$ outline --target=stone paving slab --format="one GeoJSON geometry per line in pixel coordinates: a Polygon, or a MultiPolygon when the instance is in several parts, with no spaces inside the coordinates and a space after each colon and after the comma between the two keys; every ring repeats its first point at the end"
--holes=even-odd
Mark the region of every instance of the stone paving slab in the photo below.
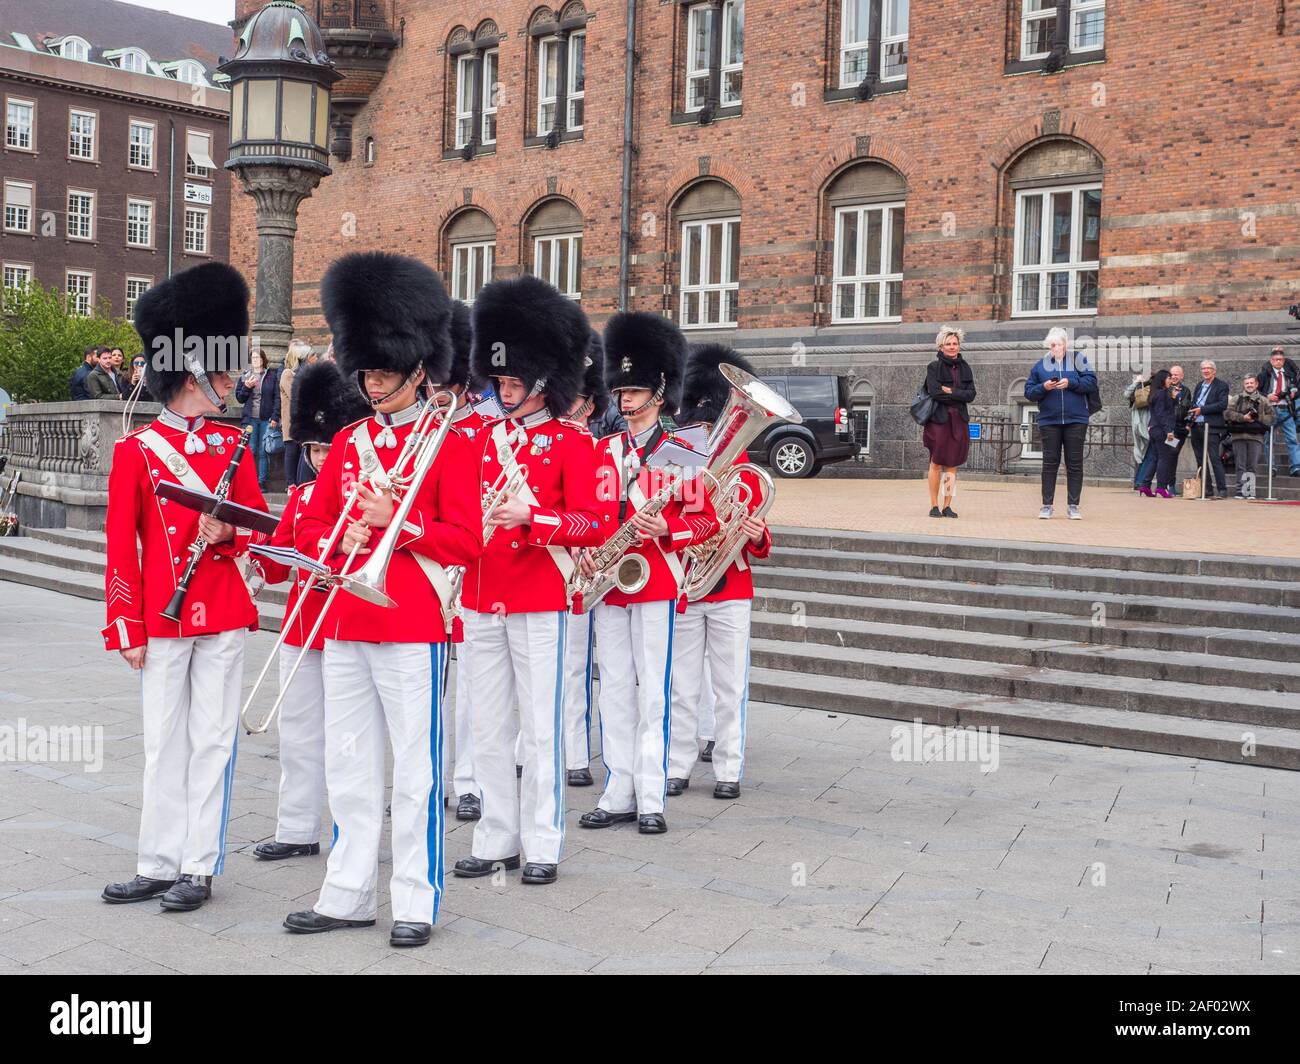
{"type": "MultiPolygon", "coordinates": [[[[427,974],[513,973],[836,974],[927,972],[1300,972],[1300,773],[1003,737],[998,771],[982,774],[974,764],[891,760],[891,722],[762,704],[750,705],[746,790],[737,803],[712,800],[710,766],[698,765],[690,791],[668,803],[669,834],[645,838],[632,830],[582,831],[576,819],[598,797],[594,790],[569,790],[567,849],[555,887],[523,887],[514,873],[501,882],[447,879],[442,916],[431,947],[400,953],[388,947],[388,845],[382,847],[380,915],[375,928],[300,938],[283,932],[283,916],[314,902],[327,856],[270,864],[252,858],[252,845],[272,830],[278,764],[275,737],[241,738],[227,866],[212,903],[192,914],[164,914],[154,905],[110,907],[98,900],[104,881],[131,875],[141,787],[138,687],[119,659],[99,650],[100,605],[42,590],[0,582],[0,725],[102,725],[103,770],[92,774],[76,763],[0,763],[0,972],[173,974],[177,972],[427,974]],[[45,633],[40,648],[30,650],[32,631],[45,633]]],[[[469,851],[473,828],[451,821],[446,835],[448,864],[469,851]]],[[[273,641],[263,632],[249,641],[248,683],[273,641]]]]}

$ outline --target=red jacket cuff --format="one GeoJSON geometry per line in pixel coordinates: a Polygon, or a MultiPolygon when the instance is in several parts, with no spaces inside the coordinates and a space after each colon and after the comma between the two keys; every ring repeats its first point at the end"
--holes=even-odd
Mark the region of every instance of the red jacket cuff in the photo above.
{"type": "Polygon", "coordinates": [[[147,643],[147,635],[144,622],[139,619],[120,617],[111,621],[101,632],[105,640],[105,649],[111,652],[142,646],[147,643]]]}

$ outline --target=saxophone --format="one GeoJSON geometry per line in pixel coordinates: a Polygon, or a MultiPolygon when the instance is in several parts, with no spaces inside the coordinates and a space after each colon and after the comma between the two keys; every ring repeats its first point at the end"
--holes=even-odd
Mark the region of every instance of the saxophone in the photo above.
{"type": "MultiPolygon", "coordinates": [[[[592,577],[583,576],[581,568],[575,568],[567,588],[573,612],[580,615],[587,613],[615,587],[625,594],[634,594],[644,588],[649,579],[650,565],[643,555],[629,552],[642,541],[642,534],[629,519],[603,545],[592,551],[591,560],[597,570],[592,577]]],[[[663,486],[637,513],[649,516],[657,516],[679,492],[684,476],[683,470],[674,469],[663,486]]]]}

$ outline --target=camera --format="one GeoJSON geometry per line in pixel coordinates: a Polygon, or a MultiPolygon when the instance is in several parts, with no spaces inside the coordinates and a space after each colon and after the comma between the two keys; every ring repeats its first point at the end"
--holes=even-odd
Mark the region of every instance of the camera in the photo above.
{"type": "Polygon", "coordinates": [[[1288,314],[1294,318],[1300,319],[1300,303],[1293,304],[1288,307],[1288,314]]]}

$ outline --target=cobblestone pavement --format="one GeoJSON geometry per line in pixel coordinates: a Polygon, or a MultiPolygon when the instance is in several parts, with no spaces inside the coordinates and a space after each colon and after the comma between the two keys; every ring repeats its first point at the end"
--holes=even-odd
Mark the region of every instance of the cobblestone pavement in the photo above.
{"type": "Polygon", "coordinates": [[[927,486],[923,480],[868,480],[819,477],[803,480],[782,480],[768,518],[775,525],[948,536],[955,538],[998,539],[1110,547],[1289,557],[1300,557],[1300,506],[1236,500],[1147,499],[1121,486],[1085,486],[1081,499],[1082,521],[1069,521],[1065,514],[1065,479],[1063,470],[1056,493],[1057,512],[1053,520],[1037,519],[1042,497],[1037,479],[991,482],[959,477],[954,507],[959,519],[930,519],[927,486]]]}
{"type": "MultiPolygon", "coordinates": [[[[0,733],[9,744],[38,725],[102,725],[103,767],[12,761],[13,745],[0,765],[0,972],[131,973],[810,972],[1300,972],[1300,773],[1002,737],[997,770],[982,774],[975,763],[898,761],[891,758],[891,722],[765,705],[751,707],[746,791],[736,803],[714,801],[707,770],[684,797],[669,800],[669,834],[648,838],[622,827],[588,834],[575,821],[596,795],[570,789],[569,829],[560,881],[552,887],[447,879],[443,916],[430,947],[400,952],[387,947],[387,907],[373,929],[297,938],[279,926],[285,913],[312,904],[326,857],[265,864],[251,858],[251,846],[272,833],[278,770],[273,739],[242,740],[235,780],[229,858],[212,902],[195,914],[163,914],[153,903],[108,907],[98,899],[103,883],[133,874],[142,760],[137,681],[117,656],[100,650],[101,605],[0,582],[0,733]]],[[[447,841],[448,864],[469,852],[470,826],[452,826],[447,841]]],[[[261,633],[249,641],[248,681],[272,642],[261,633]]]]}

